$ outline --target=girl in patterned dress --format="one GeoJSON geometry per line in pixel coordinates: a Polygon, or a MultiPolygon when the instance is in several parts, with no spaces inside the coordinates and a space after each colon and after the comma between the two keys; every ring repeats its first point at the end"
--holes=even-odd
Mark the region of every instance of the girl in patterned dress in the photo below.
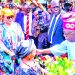
{"type": "Polygon", "coordinates": [[[38,65],[40,64],[37,65],[35,60],[34,57],[36,54],[36,48],[34,44],[34,42],[31,38],[31,40],[26,40],[22,42],[21,43],[19,47],[17,48],[16,53],[17,57],[20,58],[21,58],[21,60],[18,72],[19,73],[14,73],[17,75],[46,75],[45,72],[45,70],[38,65]],[[42,74],[42,72],[43,72],[43,73],[42,74]]]}

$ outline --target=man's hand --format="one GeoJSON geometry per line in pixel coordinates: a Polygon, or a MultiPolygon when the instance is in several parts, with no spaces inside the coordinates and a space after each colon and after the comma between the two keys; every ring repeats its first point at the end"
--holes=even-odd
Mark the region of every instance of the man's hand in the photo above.
{"type": "Polygon", "coordinates": [[[36,49],[36,55],[40,55],[41,54],[41,50],[36,49]]]}

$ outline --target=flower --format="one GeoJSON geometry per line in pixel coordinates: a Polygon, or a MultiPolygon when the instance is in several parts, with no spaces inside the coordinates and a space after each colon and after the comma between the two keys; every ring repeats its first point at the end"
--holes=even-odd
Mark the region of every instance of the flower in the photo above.
{"type": "MultiPolygon", "coordinates": [[[[63,57],[55,56],[56,61],[55,59],[54,61],[54,58],[47,55],[45,56],[41,56],[39,63],[45,66],[43,67],[48,71],[48,75],[74,75],[75,71],[75,66],[73,64],[75,63],[71,60],[67,60],[69,59],[67,57],[61,58],[63,57]],[[46,59],[44,61],[41,59],[46,59]]],[[[37,59],[38,59],[38,58],[37,57],[37,59]]]]}

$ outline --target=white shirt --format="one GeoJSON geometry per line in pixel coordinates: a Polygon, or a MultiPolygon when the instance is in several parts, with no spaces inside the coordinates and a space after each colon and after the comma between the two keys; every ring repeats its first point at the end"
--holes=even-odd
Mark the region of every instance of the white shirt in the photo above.
{"type": "Polygon", "coordinates": [[[68,58],[74,60],[75,60],[75,42],[70,42],[66,40],[61,43],[62,44],[56,45],[50,48],[51,52],[55,55],[59,56],[63,54],[64,53],[68,53],[68,58]]]}

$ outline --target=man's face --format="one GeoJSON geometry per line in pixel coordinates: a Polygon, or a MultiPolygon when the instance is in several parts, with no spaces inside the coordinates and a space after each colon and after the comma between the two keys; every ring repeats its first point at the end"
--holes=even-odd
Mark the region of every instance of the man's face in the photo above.
{"type": "Polygon", "coordinates": [[[22,6],[22,11],[25,12],[23,13],[27,15],[30,11],[30,8],[26,5],[24,6],[22,6]]]}
{"type": "Polygon", "coordinates": [[[35,12],[33,13],[35,18],[38,19],[39,19],[38,12],[38,10],[36,10],[37,11],[33,11],[35,12]]]}
{"type": "Polygon", "coordinates": [[[63,30],[65,39],[71,42],[75,42],[75,30],[69,30],[65,29],[63,30]]]}
{"type": "Polygon", "coordinates": [[[54,14],[58,14],[60,12],[60,8],[59,5],[53,5],[52,4],[51,9],[54,14]]]}

